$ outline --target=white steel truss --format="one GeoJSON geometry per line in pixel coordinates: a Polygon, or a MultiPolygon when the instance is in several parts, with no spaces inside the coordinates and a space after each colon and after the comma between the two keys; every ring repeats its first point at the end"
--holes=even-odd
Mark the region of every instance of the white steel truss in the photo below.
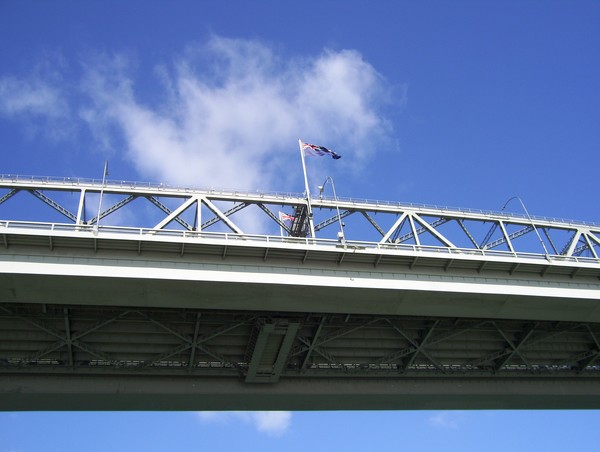
{"type": "Polygon", "coordinates": [[[431,252],[442,251],[458,255],[464,252],[481,255],[529,256],[598,264],[600,252],[600,224],[515,214],[402,203],[322,197],[311,199],[315,237],[308,237],[307,200],[300,194],[247,192],[209,189],[205,190],[137,182],[0,175],[0,225],[5,246],[10,242],[6,233],[17,227],[22,229],[29,226],[76,231],[100,230],[129,233],[134,230],[147,237],[162,233],[187,237],[203,234],[267,237],[284,236],[288,240],[298,239],[309,244],[334,242],[340,225],[345,229],[336,238],[346,246],[431,252]],[[262,230],[246,231],[247,224],[258,225],[262,230]],[[101,192],[104,196],[104,205],[98,206],[101,192]],[[286,215],[291,221],[282,221],[282,209],[286,215]],[[31,200],[37,200],[38,206],[31,205],[31,200]]]}

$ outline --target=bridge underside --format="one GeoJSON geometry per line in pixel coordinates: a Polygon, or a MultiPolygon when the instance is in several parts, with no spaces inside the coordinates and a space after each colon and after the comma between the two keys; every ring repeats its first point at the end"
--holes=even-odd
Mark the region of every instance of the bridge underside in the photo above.
{"type": "Polygon", "coordinates": [[[208,410],[439,409],[600,408],[600,323],[518,320],[455,317],[201,309],[30,303],[0,303],[0,408],[4,410],[208,410]]]}
{"type": "Polygon", "coordinates": [[[239,236],[233,239],[134,237],[108,233],[53,232],[4,234],[4,247],[0,256],[0,410],[174,410],[407,409],[600,408],[600,273],[596,263],[529,257],[372,249],[342,245],[254,242],[239,236]]]}

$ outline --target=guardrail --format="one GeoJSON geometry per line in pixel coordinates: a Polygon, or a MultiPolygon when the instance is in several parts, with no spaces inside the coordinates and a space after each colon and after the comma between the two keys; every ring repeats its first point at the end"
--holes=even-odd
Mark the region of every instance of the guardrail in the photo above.
{"type": "Polygon", "coordinates": [[[140,239],[175,238],[186,240],[214,240],[223,241],[227,244],[260,244],[268,246],[274,244],[293,246],[317,246],[329,248],[333,251],[357,252],[405,252],[422,253],[432,256],[441,257],[445,255],[456,258],[471,256],[482,257],[508,257],[552,262],[580,263],[600,265],[600,259],[588,257],[490,250],[423,245],[347,240],[343,241],[331,239],[231,233],[126,227],[116,226],[101,226],[97,229],[92,225],[81,225],[61,223],[30,222],[7,220],[0,220],[0,234],[29,230],[34,231],[64,232],[93,235],[99,238],[113,238],[110,234],[115,234],[130,237],[136,236],[140,239]]]}

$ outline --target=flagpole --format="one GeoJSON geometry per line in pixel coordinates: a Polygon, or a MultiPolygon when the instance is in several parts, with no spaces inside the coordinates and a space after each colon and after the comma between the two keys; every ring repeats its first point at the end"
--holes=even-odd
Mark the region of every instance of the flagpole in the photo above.
{"type": "Polygon", "coordinates": [[[310,193],[306,168],[303,148],[301,139],[298,139],[301,157],[305,186],[307,201],[307,214],[308,218],[311,237],[314,238],[315,234],[312,209],[310,199],[310,193]]]}
{"type": "MultiPolygon", "coordinates": [[[[283,237],[283,229],[280,223],[280,237],[283,237]]],[[[283,221],[282,218],[281,212],[278,212],[279,221],[281,222],[283,221]]]]}

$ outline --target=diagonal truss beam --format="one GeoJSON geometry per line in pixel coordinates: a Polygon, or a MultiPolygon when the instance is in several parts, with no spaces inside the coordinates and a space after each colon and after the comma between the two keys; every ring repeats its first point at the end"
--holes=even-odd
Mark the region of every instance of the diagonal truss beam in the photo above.
{"type": "Polygon", "coordinates": [[[553,250],[556,255],[560,254],[558,251],[556,246],[550,234],[549,233],[547,228],[541,227],[543,228],[541,228],[548,242],[551,246],[553,250]]]}
{"type": "MultiPolygon", "coordinates": [[[[131,195],[126,198],[116,203],[107,209],[102,212],[99,217],[100,220],[104,218],[113,213],[124,206],[128,204],[137,198],[137,196],[131,195]]],[[[98,222],[98,217],[95,217],[89,220],[88,224],[94,224],[98,222]]]]}
{"type": "MultiPolygon", "coordinates": [[[[451,220],[448,218],[440,218],[430,224],[416,214],[412,214],[415,218],[422,226],[416,230],[416,234],[419,235],[427,231],[428,231],[434,235],[443,243],[450,247],[454,247],[448,239],[442,237],[442,235],[434,228],[451,220]]],[[[394,241],[397,243],[402,243],[413,238],[416,235],[412,232],[410,232],[398,238],[394,241]]]]}
{"type": "Polygon", "coordinates": [[[0,306],[1,310],[12,315],[17,318],[34,326],[59,340],[30,356],[22,359],[22,365],[26,365],[29,362],[34,362],[51,353],[64,347],[67,347],[69,360],[71,367],[73,364],[73,352],[72,347],[75,347],[93,356],[106,361],[114,361],[113,358],[80,340],[77,340],[85,334],[79,334],[71,337],[71,329],[67,311],[63,310],[64,316],[64,320],[66,329],[64,333],[45,322],[31,316],[23,316],[8,308],[0,306]]]}
{"type": "Polygon", "coordinates": [[[313,339],[310,343],[303,361],[301,367],[300,366],[301,371],[305,370],[309,362],[313,351],[318,341],[324,326],[327,319],[327,315],[323,315],[319,324],[313,335],[313,339]]]}
{"type": "MultiPolygon", "coordinates": [[[[415,224],[414,214],[409,214],[408,217],[410,228],[412,232],[412,235],[414,239],[417,246],[421,245],[418,233],[417,232],[415,224]]],[[[395,240],[396,243],[399,240],[395,240]]]]}
{"type": "Polygon", "coordinates": [[[13,189],[0,198],[0,204],[2,204],[9,199],[18,193],[21,190],[13,189]]]}
{"type": "Polygon", "coordinates": [[[379,233],[383,238],[386,234],[385,231],[381,228],[369,214],[369,213],[365,211],[361,211],[361,213],[369,222],[379,233]]]}
{"type": "Polygon", "coordinates": [[[395,231],[400,228],[400,227],[406,218],[407,218],[408,214],[407,212],[403,212],[392,226],[379,242],[381,244],[388,242],[390,238],[395,231]]]}
{"type": "Polygon", "coordinates": [[[257,203],[258,207],[262,210],[274,221],[284,230],[289,234],[291,235],[291,229],[282,222],[278,217],[274,215],[272,211],[266,207],[263,203],[257,203]]]}
{"type": "Polygon", "coordinates": [[[450,220],[443,218],[438,220],[431,225],[429,224],[417,214],[413,214],[414,219],[424,227],[417,230],[418,234],[423,229],[429,231],[433,235],[441,242],[448,247],[453,248],[457,247],[449,240],[437,231],[435,228],[440,225],[445,223],[450,220]]]}
{"type": "MultiPolygon", "coordinates": [[[[534,230],[533,226],[528,226],[523,228],[508,235],[508,239],[511,240],[522,236],[534,230]]],[[[485,245],[483,249],[487,250],[495,248],[507,242],[507,237],[502,237],[498,239],[485,245]]]]}
{"type": "Polygon", "coordinates": [[[215,214],[217,218],[213,221],[209,221],[202,225],[202,229],[204,229],[215,223],[219,221],[223,221],[232,231],[238,234],[243,234],[242,230],[235,225],[228,217],[234,213],[244,208],[249,204],[243,203],[237,205],[233,208],[224,213],[213,204],[212,202],[205,198],[201,199],[207,207],[215,214]]]}
{"type": "Polygon", "coordinates": [[[456,219],[457,222],[465,234],[476,249],[480,249],[480,247],[464,223],[464,219],[456,219]]]}
{"type": "MultiPolygon", "coordinates": [[[[528,347],[547,340],[559,335],[569,332],[581,327],[581,325],[576,325],[566,324],[563,326],[557,325],[551,330],[541,334],[533,338],[528,338],[527,343],[522,343],[520,348],[524,347],[528,347]]],[[[503,348],[471,361],[467,365],[471,367],[480,367],[487,363],[493,362],[505,356],[513,353],[514,348],[503,348]]],[[[494,367],[498,370],[498,366],[494,367]]]]}
{"type": "Polygon", "coordinates": [[[193,196],[188,199],[176,209],[173,211],[153,228],[154,230],[162,229],[171,222],[175,220],[185,211],[194,204],[199,202],[198,197],[193,196]]]}
{"type": "MultiPolygon", "coordinates": [[[[377,322],[381,321],[383,319],[372,319],[364,324],[342,328],[338,328],[338,329],[325,336],[320,340],[315,340],[318,338],[314,338],[312,342],[300,336],[298,336],[299,345],[292,349],[289,354],[290,358],[294,356],[300,355],[306,352],[303,364],[305,371],[307,366],[308,368],[309,357],[308,353],[312,354],[314,352],[320,355],[332,364],[338,366],[343,369],[344,373],[348,371],[347,366],[340,362],[323,348],[323,345],[329,342],[349,334],[377,322]]],[[[322,317],[320,327],[317,331],[320,335],[321,331],[324,326],[325,319],[322,317]]]]}
{"type": "Polygon", "coordinates": [[[337,215],[333,216],[322,222],[316,225],[315,226],[315,231],[317,231],[321,230],[330,225],[338,222],[342,219],[354,213],[347,210],[340,213],[339,218],[337,215]]]}
{"type": "Polygon", "coordinates": [[[339,328],[333,331],[325,336],[319,341],[318,345],[323,345],[333,340],[338,339],[370,325],[379,321],[379,319],[373,319],[363,324],[350,326],[349,327],[339,328]]]}
{"type": "MultiPolygon", "coordinates": [[[[209,346],[204,343],[208,341],[252,321],[256,317],[250,317],[239,322],[219,328],[204,336],[198,338],[199,318],[197,316],[195,331],[193,338],[182,332],[177,328],[170,325],[165,322],[159,321],[147,314],[139,312],[142,317],[181,340],[183,342],[168,350],[138,364],[137,368],[144,368],[149,367],[166,359],[184,352],[190,349],[195,357],[196,349],[203,351],[206,354],[236,368],[240,368],[239,364],[228,359],[214,350],[209,346]]],[[[194,367],[192,363],[189,363],[188,368],[194,367]]]]}
{"type": "Polygon", "coordinates": [[[443,373],[445,373],[445,371],[441,365],[424,349],[431,336],[439,324],[439,319],[434,324],[425,331],[425,334],[420,342],[414,340],[396,325],[392,325],[396,331],[402,335],[413,347],[414,351],[407,362],[402,366],[402,370],[405,371],[411,367],[418,355],[421,354],[427,358],[435,367],[443,373]]]}
{"type": "Polygon", "coordinates": [[[563,254],[570,257],[574,255],[574,252],[577,245],[581,237],[582,233],[581,231],[577,230],[578,231],[574,231],[574,234],[569,243],[566,244],[561,254],[563,254]]]}
{"type": "Polygon", "coordinates": [[[505,227],[504,223],[501,219],[498,223],[498,224],[501,229],[504,239],[505,237],[506,243],[511,253],[514,253],[515,251],[513,247],[512,243],[505,227]]]}
{"type": "Polygon", "coordinates": [[[485,249],[486,246],[498,227],[499,223],[497,221],[493,221],[493,223],[486,235],[477,248],[481,249],[485,249]]]}
{"type": "MultiPolygon", "coordinates": [[[[329,353],[327,351],[316,345],[314,345],[311,350],[320,355],[331,364],[337,365],[344,368],[344,364],[337,360],[329,353]]],[[[304,350],[308,350],[313,344],[307,339],[303,337],[298,337],[299,342],[305,345],[304,350]]],[[[297,353],[291,352],[290,357],[299,354],[297,353]]]]}
{"type": "MultiPolygon", "coordinates": [[[[593,244],[600,245],[600,240],[592,232],[588,231],[581,231],[578,239],[577,243],[583,243],[579,246],[575,247],[572,251],[572,256],[578,256],[582,254],[585,250],[589,250],[594,258],[598,259],[598,255],[593,244]]],[[[572,245],[573,247],[573,242],[570,243],[572,249],[572,245]]]]}
{"type": "MultiPolygon", "coordinates": [[[[156,197],[152,196],[145,197],[153,204],[158,207],[158,208],[169,216],[174,212],[165,205],[159,201],[156,197]]],[[[182,226],[188,230],[193,230],[193,227],[186,222],[178,216],[174,217],[174,221],[178,222],[182,226]]]]}
{"type": "Polygon", "coordinates": [[[594,343],[594,347],[588,351],[586,355],[577,360],[579,363],[579,369],[578,373],[582,373],[588,366],[592,366],[600,357],[600,344],[594,332],[590,329],[589,325],[586,325],[586,328],[592,339],[594,343]]]}
{"type": "Polygon", "coordinates": [[[521,339],[518,344],[515,345],[511,339],[504,333],[504,331],[497,326],[496,327],[498,331],[511,348],[512,350],[503,360],[497,363],[496,371],[500,370],[510,362],[515,356],[519,356],[525,365],[529,366],[529,363],[525,356],[521,353],[521,349],[527,342],[531,336],[535,331],[538,325],[534,323],[525,333],[521,339]]]}
{"type": "MultiPolygon", "coordinates": [[[[489,320],[484,320],[475,323],[465,328],[456,329],[446,333],[442,333],[428,341],[428,345],[431,346],[450,339],[471,330],[476,329],[490,322],[489,320]]],[[[394,362],[403,357],[413,353],[416,349],[414,345],[413,345],[391,353],[379,359],[377,362],[382,363],[394,362]]],[[[396,325],[388,319],[385,320],[395,329],[396,325]]]]}
{"type": "Polygon", "coordinates": [[[587,234],[583,234],[583,235],[588,246],[588,248],[596,260],[598,256],[594,248],[593,241],[600,244],[600,242],[594,235],[590,233],[585,233],[587,234]]]}
{"type": "Polygon", "coordinates": [[[50,198],[38,190],[28,190],[30,193],[60,213],[64,216],[71,220],[75,223],[77,222],[77,216],[72,213],[61,205],[50,198]]]}

